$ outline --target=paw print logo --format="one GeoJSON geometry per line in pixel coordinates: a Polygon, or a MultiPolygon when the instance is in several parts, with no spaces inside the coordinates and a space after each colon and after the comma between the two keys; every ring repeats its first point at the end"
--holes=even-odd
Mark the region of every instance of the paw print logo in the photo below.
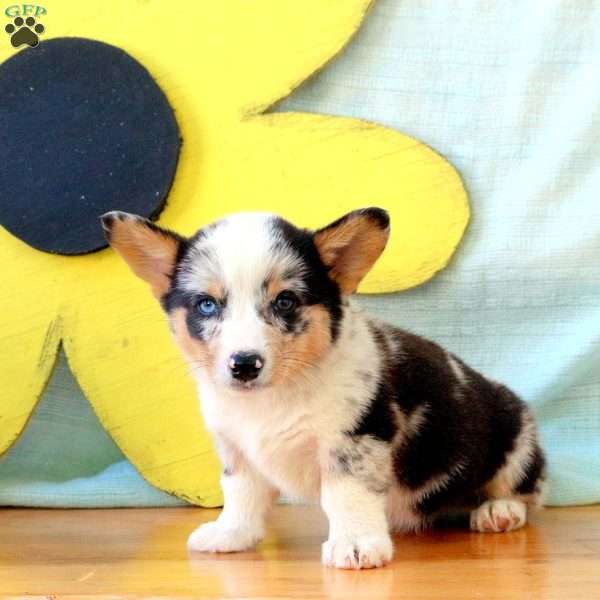
{"type": "Polygon", "coordinates": [[[40,23],[36,23],[35,18],[30,16],[24,20],[22,17],[16,17],[12,24],[7,24],[5,28],[6,33],[10,35],[10,39],[12,46],[16,48],[22,45],[27,45],[31,47],[37,46],[39,42],[39,35],[43,34],[45,30],[44,26],[40,23]]]}
{"type": "MultiPolygon", "coordinates": [[[[378,205],[390,212],[392,233],[386,251],[359,290],[363,293],[398,292],[425,282],[446,265],[463,236],[470,215],[467,197],[459,175],[449,162],[421,141],[376,123],[354,118],[296,111],[280,112],[271,108],[340,52],[360,26],[373,0],[224,0],[216,2],[79,2],[74,12],[71,2],[54,2],[53,40],[43,40],[34,52],[15,52],[8,43],[0,45],[0,68],[18,56],[40,75],[39,85],[18,71],[27,102],[15,104],[14,115],[26,114],[28,125],[44,111],[44,88],[70,99],[78,78],[63,80],[59,89],[55,73],[39,68],[55,41],[72,44],[96,40],[121,49],[144,66],[164,92],[175,113],[183,142],[174,178],[159,224],[187,235],[227,213],[247,210],[275,212],[303,227],[316,228],[356,208],[378,205]],[[164,27],[175,20],[178,27],[164,27]]],[[[0,454],[20,435],[51,374],[60,345],[64,349],[70,368],[105,429],[146,479],[159,488],[205,506],[220,504],[219,465],[199,413],[195,388],[177,348],[173,344],[160,307],[115,252],[105,250],[74,256],[39,251],[0,225],[0,454]]],[[[57,213],[56,198],[68,198],[79,206],[90,206],[90,193],[102,191],[116,169],[93,158],[95,171],[74,189],[64,181],[87,156],[98,156],[97,145],[75,128],[72,138],[62,134],[86,105],[82,102],[38,123],[40,135],[23,144],[21,136],[5,161],[0,146],[0,205],[13,202],[2,183],[9,160],[20,161],[15,178],[26,169],[52,179],[56,192],[45,199],[55,210],[44,219],[32,211],[32,224],[54,238],[74,229],[70,212],[57,213]],[[46,148],[55,137],[66,144],[62,163],[46,148]],[[47,167],[42,171],[31,147],[35,146],[47,167]]],[[[112,137],[134,123],[133,132],[150,125],[130,114],[114,121],[112,94],[95,116],[112,137]]],[[[15,86],[4,87],[0,70],[0,132],[8,131],[5,95],[15,86]]],[[[16,19],[12,34],[33,43],[35,27],[16,19]]],[[[108,89],[111,93],[111,77],[96,77],[108,89]]],[[[110,209],[124,210],[122,195],[110,209]]],[[[91,216],[101,234],[98,217],[106,208],[91,216]]],[[[134,91],[144,100],[142,88],[134,91]]]]}

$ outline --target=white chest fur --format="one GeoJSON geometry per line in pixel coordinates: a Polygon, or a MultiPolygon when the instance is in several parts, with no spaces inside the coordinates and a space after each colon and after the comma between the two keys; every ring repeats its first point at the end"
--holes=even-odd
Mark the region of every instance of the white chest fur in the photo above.
{"type": "Polygon", "coordinates": [[[258,471],[285,495],[299,498],[310,499],[318,497],[320,486],[319,452],[318,435],[309,411],[298,405],[298,397],[281,402],[264,394],[243,394],[235,398],[214,395],[203,386],[201,393],[203,411],[207,427],[233,444],[258,471]]]}
{"type": "Polygon", "coordinates": [[[305,499],[317,499],[320,491],[320,475],[323,458],[338,441],[343,432],[351,430],[374,391],[375,377],[365,378],[364,373],[377,373],[379,357],[369,337],[365,334],[366,322],[360,313],[352,312],[345,321],[343,329],[334,350],[325,358],[318,373],[311,379],[312,385],[295,386],[291,385],[284,389],[270,388],[260,392],[238,393],[217,390],[198,372],[198,380],[202,410],[208,428],[234,445],[257,470],[286,496],[305,499]]]}

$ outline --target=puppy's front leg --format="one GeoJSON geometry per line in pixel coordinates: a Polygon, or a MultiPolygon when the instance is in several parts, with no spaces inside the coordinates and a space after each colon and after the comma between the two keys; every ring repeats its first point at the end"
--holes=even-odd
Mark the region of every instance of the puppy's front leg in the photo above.
{"type": "Polygon", "coordinates": [[[240,452],[224,439],[218,438],[217,444],[224,468],[221,480],[224,496],[224,508],[216,521],[203,524],[191,534],[188,540],[188,548],[193,551],[208,552],[232,552],[241,551],[251,548],[264,537],[266,516],[273,503],[276,493],[274,489],[264,478],[244,457],[240,452]]]}
{"type": "Polygon", "coordinates": [[[389,449],[386,443],[347,436],[341,444],[330,449],[322,469],[322,482],[321,501],[329,521],[329,538],[322,546],[322,560],[325,565],[348,569],[358,569],[379,567],[390,561],[393,554],[393,543],[390,536],[386,512],[387,497],[391,476],[389,449]]]}

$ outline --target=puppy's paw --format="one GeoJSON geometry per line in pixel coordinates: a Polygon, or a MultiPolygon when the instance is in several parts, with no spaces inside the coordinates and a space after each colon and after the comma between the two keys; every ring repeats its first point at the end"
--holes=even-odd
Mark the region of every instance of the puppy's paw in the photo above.
{"type": "Polygon", "coordinates": [[[523,502],[513,499],[497,499],[487,501],[471,512],[470,522],[472,531],[485,532],[505,532],[520,528],[526,523],[527,511],[525,504],[523,502]]]}
{"type": "Polygon", "coordinates": [[[382,535],[375,534],[352,537],[340,537],[327,540],[322,547],[322,561],[324,565],[345,569],[369,569],[383,566],[391,560],[393,553],[393,542],[388,534],[382,535]]]}
{"type": "Polygon", "coordinates": [[[245,528],[228,528],[217,521],[204,524],[197,529],[189,536],[187,546],[190,551],[203,552],[223,552],[221,553],[244,551],[254,546],[262,538],[262,532],[255,531],[245,528]]]}

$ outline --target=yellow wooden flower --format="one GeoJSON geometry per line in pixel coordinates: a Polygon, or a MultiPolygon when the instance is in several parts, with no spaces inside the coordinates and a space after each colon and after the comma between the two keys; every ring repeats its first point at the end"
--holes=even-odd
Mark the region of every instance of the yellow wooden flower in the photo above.
{"type": "MultiPolygon", "coordinates": [[[[445,265],[462,236],[468,220],[468,204],[459,176],[445,160],[420,142],[379,125],[353,119],[301,113],[264,114],[266,110],[337,54],[362,22],[371,0],[238,0],[170,2],[121,1],[75,2],[63,0],[45,2],[44,39],[72,35],[97,39],[122,48],[147,67],[174,106],[184,140],[176,178],[159,223],[186,234],[221,215],[243,209],[276,211],[301,226],[316,227],[365,204],[382,206],[391,213],[392,237],[386,252],[360,290],[366,293],[399,291],[424,282],[445,265]]],[[[73,372],[102,423],[128,457],[148,481],[189,501],[212,506],[220,503],[219,466],[202,423],[192,382],[172,341],[158,304],[115,254],[107,250],[84,256],[58,256],[36,251],[0,228],[1,289],[0,294],[0,451],[6,450],[22,431],[50,375],[61,339],[73,372]]],[[[0,51],[2,61],[17,50],[5,43],[0,51]]]]}

